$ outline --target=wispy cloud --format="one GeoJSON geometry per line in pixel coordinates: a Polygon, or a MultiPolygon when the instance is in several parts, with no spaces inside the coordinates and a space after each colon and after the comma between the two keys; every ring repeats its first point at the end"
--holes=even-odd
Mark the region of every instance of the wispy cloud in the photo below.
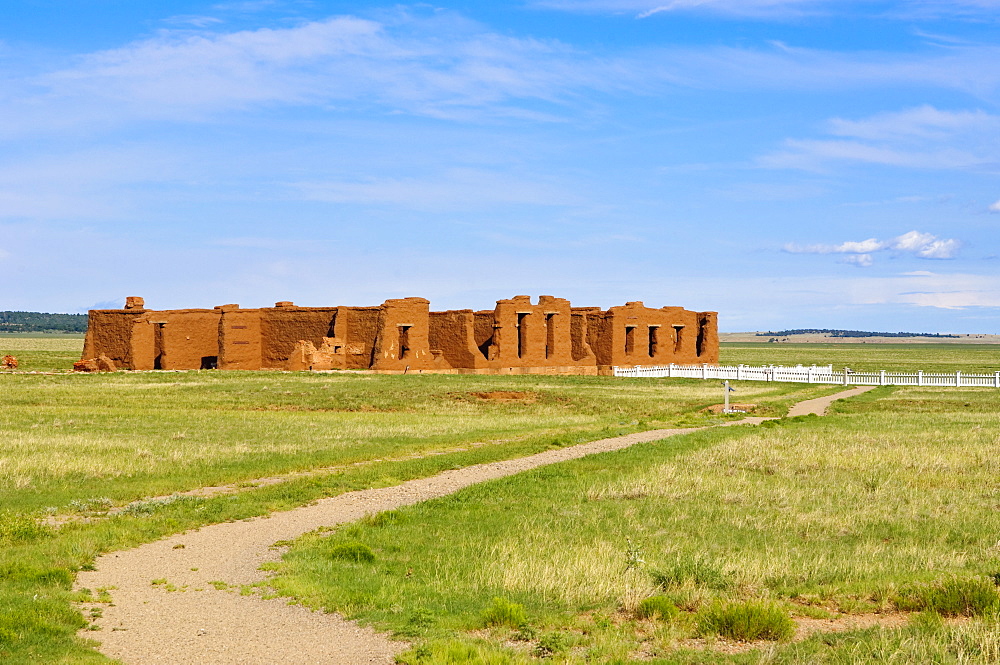
{"type": "Polygon", "coordinates": [[[584,103],[577,93],[645,87],[641,74],[614,59],[582,53],[556,41],[498,35],[460,17],[428,18],[401,13],[381,22],[344,15],[287,28],[263,28],[230,32],[209,29],[164,31],[152,38],[81,56],[73,67],[18,81],[0,95],[0,134],[38,127],[78,126],[146,119],[200,121],[219,113],[274,106],[309,106],[327,109],[403,113],[446,118],[476,115],[551,118],[551,110],[584,103]]]}
{"type": "Polygon", "coordinates": [[[668,12],[697,11],[742,18],[785,18],[807,14],[839,14],[869,11],[883,16],[904,19],[943,17],[976,18],[996,10],[1000,4],[993,0],[917,0],[901,3],[897,6],[872,3],[866,0],[533,0],[530,4],[537,7],[582,13],[618,13],[633,14],[641,18],[668,12]]]}
{"type": "Polygon", "coordinates": [[[1000,212],[1000,199],[989,206],[988,209],[991,212],[1000,212]]]}
{"type": "Polygon", "coordinates": [[[962,274],[941,274],[921,271],[888,278],[861,280],[855,299],[860,304],[904,304],[945,309],[960,309],[986,307],[1000,307],[1000,278],[990,275],[962,274]]]}
{"type": "Polygon", "coordinates": [[[874,261],[872,254],[876,252],[893,251],[926,259],[953,259],[961,245],[957,239],[943,239],[929,233],[924,233],[914,230],[888,240],[873,238],[860,241],[847,241],[836,245],[824,244],[802,245],[791,243],[784,245],[784,251],[797,254],[845,254],[843,261],[860,267],[867,267],[872,265],[874,261]]]}
{"type": "Polygon", "coordinates": [[[451,169],[432,177],[397,179],[373,179],[366,181],[314,181],[297,183],[292,186],[307,200],[335,203],[387,206],[401,206],[424,210],[448,210],[480,208],[484,205],[522,204],[539,205],[579,205],[584,199],[560,184],[548,182],[542,177],[520,177],[508,173],[471,169],[451,169]]]}
{"type": "Polygon", "coordinates": [[[968,169],[1000,163],[1000,117],[980,110],[966,111],[943,111],[927,105],[911,109],[878,114],[859,120],[835,118],[827,123],[827,133],[837,138],[821,139],[788,139],[782,150],[760,157],[759,164],[769,168],[794,168],[819,171],[836,162],[860,162],[880,165],[927,169],[968,169]]]}
{"type": "MultiPolygon", "coordinates": [[[[205,16],[179,17],[190,25],[116,48],[80,55],[72,66],[37,75],[5,73],[0,98],[0,136],[85,127],[89,130],[146,120],[201,122],[222,114],[279,107],[310,107],[329,113],[408,114],[460,120],[510,118],[549,121],[599,108],[601,94],[636,95],[668,94],[677,87],[726,90],[814,90],[818,92],[890,86],[938,87],[990,98],[1000,87],[1000,47],[969,45],[920,53],[844,52],[802,48],[776,43],[764,48],[703,47],[623,49],[612,55],[577,49],[561,42],[500,34],[449,12],[425,16],[401,10],[374,19],[340,16],[279,28],[227,31],[205,16]]],[[[975,163],[980,153],[969,148],[923,152],[872,143],[871,133],[889,131],[895,118],[888,115],[861,120],[834,119],[827,130],[835,140],[792,140],[783,151],[764,160],[776,164],[832,159],[857,159],[882,163],[975,163]]],[[[899,115],[923,141],[996,120],[982,111],[950,112],[923,107],[899,115]]]]}

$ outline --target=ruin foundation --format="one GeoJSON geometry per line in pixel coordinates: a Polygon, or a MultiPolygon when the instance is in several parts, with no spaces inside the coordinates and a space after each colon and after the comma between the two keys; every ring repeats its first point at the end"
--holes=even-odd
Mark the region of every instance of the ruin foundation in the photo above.
{"type": "Polygon", "coordinates": [[[419,298],[392,299],[373,307],[300,307],[284,300],[269,308],[243,309],[233,303],[212,309],[146,310],[143,298],[129,297],[123,310],[90,310],[83,360],[94,360],[94,366],[137,370],[226,369],[332,370],[337,369],[362,369],[389,373],[430,372],[502,374],[605,374],[614,366],[718,363],[717,313],[693,312],[677,307],[650,308],[638,301],[604,310],[593,307],[574,307],[565,299],[542,295],[534,305],[528,295],[498,301],[494,310],[429,312],[429,300],[419,298]]]}

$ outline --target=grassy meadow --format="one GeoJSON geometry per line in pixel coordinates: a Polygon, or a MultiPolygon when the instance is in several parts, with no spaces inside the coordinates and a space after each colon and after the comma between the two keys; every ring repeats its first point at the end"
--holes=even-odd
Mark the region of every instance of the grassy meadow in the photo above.
{"type": "MultiPolygon", "coordinates": [[[[348,490],[387,485],[476,463],[525,455],[603,437],[658,427],[720,423],[726,417],[704,414],[701,409],[722,399],[718,384],[693,381],[612,380],[595,377],[503,377],[192,371],[152,373],[78,374],[0,374],[0,661],[5,662],[103,662],[103,657],[83,645],[74,634],[87,623],[71,604],[73,572],[90,565],[95,556],[200,525],[287,509],[348,490]],[[156,499],[191,489],[222,484],[242,486],[238,494],[211,498],[156,499]],[[256,487],[253,479],[318,468],[326,471],[275,485],[256,487]],[[492,399],[489,392],[515,393],[515,399],[492,399]],[[139,502],[112,516],[107,511],[139,502]]],[[[831,392],[837,387],[760,384],[744,393],[769,414],[782,414],[790,402],[831,392]]]]}
{"type": "Polygon", "coordinates": [[[1000,423],[995,390],[881,389],[838,406],[836,415],[795,419],[758,427],[709,430],[532,471],[303,539],[288,553],[273,584],[279,591],[311,606],[335,610],[416,641],[405,663],[680,663],[703,662],[770,663],[993,663],[1000,657],[1000,423]],[[786,643],[788,618],[817,619],[873,614],[889,617],[906,612],[900,623],[786,643]],[[734,656],[719,635],[741,637],[756,623],[780,638],[734,656]]]}
{"type": "Polygon", "coordinates": [[[20,371],[40,371],[71,370],[74,362],[80,360],[84,339],[83,335],[71,334],[15,333],[0,333],[0,357],[10,354],[18,358],[20,371]]]}
{"type": "Polygon", "coordinates": [[[798,343],[733,342],[720,344],[720,365],[788,365],[833,364],[835,370],[841,370],[846,366],[858,371],[875,371],[882,370],[912,372],[923,370],[927,372],[943,372],[992,373],[1000,370],[1000,344],[922,343],[888,343],[884,344],[852,343],[798,343]]]}
{"type": "MultiPolygon", "coordinates": [[[[752,428],[718,428],[538,470],[298,541],[273,584],[296,602],[337,610],[414,641],[405,663],[676,662],[987,662],[1000,646],[989,606],[1000,569],[1000,428],[996,390],[881,389],[837,408],[837,415],[752,428]],[[790,619],[905,610],[912,624],[786,643],[790,619]],[[735,626],[778,639],[755,652],[727,656],[713,650],[735,626]]],[[[384,486],[461,467],[650,428],[720,424],[727,418],[702,412],[723,397],[717,381],[590,377],[385,375],[199,371],[86,375],[59,372],[78,359],[82,339],[0,337],[0,352],[19,356],[22,369],[57,373],[0,373],[0,662],[108,663],[75,634],[88,623],[73,604],[72,579],[97,556],[201,525],[285,510],[353,489],[384,486]],[[174,493],[221,483],[240,487],[234,495],[178,498],[174,493]],[[257,487],[253,479],[322,468],[322,472],[257,487]]],[[[738,401],[757,403],[760,415],[782,415],[792,402],[838,391],[840,387],[746,382],[736,385],[738,401]]],[[[920,345],[926,371],[962,362],[944,345],[920,345]]],[[[754,345],[723,347],[723,363],[760,364],[754,345]]],[[[871,345],[851,345],[850,367],[863,368],[871,345]]],[[[968,372],[986,361],[965,345],[968,372]]],[[[774,364],[829,362],[824,357],[796,360],[774,357],[774,364]]],[[[762,345],[785,352],[790,345],[762,345]]]]}

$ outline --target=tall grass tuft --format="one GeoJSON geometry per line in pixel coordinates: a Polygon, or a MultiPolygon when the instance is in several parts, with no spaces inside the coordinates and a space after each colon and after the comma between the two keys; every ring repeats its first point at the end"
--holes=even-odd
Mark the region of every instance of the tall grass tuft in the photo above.
{"type": "Polygon", "coordinates": [[[396,656],[396,662],[406,665],[526,665],[529,661],[519,654],[480,643],[470,643],[458,640],[436,640],[418,646],[396,656]]]}
{"type": "Polygon", "coordinates": [[[935,612],[943,616],[953,617],[960,616],[982,616],[987,614],[1000,612],[1000,592],[992,579],[988,578],[975,577],[966,579],[954,578],[940,582],[913,585],[902,590],[896,601],[897,608],[906,611],[926,611],[935,612]]]}
{"type": "Polygon", "coordinates": [[[359,542],[349,542],[335,545],[330,549],[329,554],[330,558],[360,563],[369,563],[375,560],[375,554],[369,546],[359,542]]]}
{"type": "Polygon", "coordinates": [[[53,530],[39,523],[32,516],[4,511],[0,513],[0,545],[12,545],[39,540],[51,536],[53,530]]]}
{"type": "Polygon", "coordinates": [[[696,619],[698,632],[703,635],[717,635],[740,641],[754,641],[758,640],[787,641],[793,636],[795,629],[794,623],[785,611],[771,603],[756,601],[749,601],[740,603],[714,603],[700,611],[696,619]]]}
{"type": "Polygon", "coordinates": [[[523,605],[498,597],[494,597],[490,605],[484,610],[483,615],[484,622],[486,626],[507,626],[512,628],[516,628],[526,623],[526,614],[523,605]]]}
{"type": "Polygon", "coordinates": [[[733,581],[729,575],[713,563],[700,556],[678,556],[674,563],[668,566],[654,569],[651,574],[655,583],[665,589],[683,586],[689,584],[699,587],[704,587],[717,590],[724,590],[733,587],[733,581]]]}
{"type": "Polygon", "coordinates": [[[640,602],[637,609],[636,614],[639,618],[645,618],[658,619],[664,621],[669,621],[678,615],[679,611],[676,605],[668,598],[661,595],[657,595],[645,599],[640,602]]]}

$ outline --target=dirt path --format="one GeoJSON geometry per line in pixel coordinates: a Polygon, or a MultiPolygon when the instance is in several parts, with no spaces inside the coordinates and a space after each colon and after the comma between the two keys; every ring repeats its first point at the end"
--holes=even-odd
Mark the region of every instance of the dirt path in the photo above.
{"type": "Polygon", "coordinates": [[[803,401],[795,404],[791,406],[787,415],[791,417],[812,414],[821,415],[825,415],[828,408],[834,401],[852,397],[859,395],[874,389],[876,386],[858,386],[832,395],[803,401]]]}
{"type": "MultiPolygon", "coordinates": [[[[94,620],[101,632],[83,632],[80,636],[100,641],[100,652],[129,664],[144,665],[157,663],[229,665],[314,663],[356,665],[364,663],[392,663],[394,654],[408,646],[330,614],[313,612],[280,599],[264,600],[254,595],[241,595],[239,587],[266,579],[259,565],[280,559],[280,552],[271,547],[275,542],[292,539],[317,528],[357,520],[363,516],[453,493],[470,485],[547,465],[694,431],[702,428],[652,430],[545,452],[527,457],[473,466],[387,488],[351,492],[290,511],[239,522],[218,524],[98,558],[95,570],[79,573],[78,588],[108,589],[114,604],[89,604],[83,609],[100,608],[102,615],[94,620]]],[[[824,412],[831,401],[860,393],[857,389],[795,405],[824,412]]],[[[730,424],[760,422],[759,417],[730,424]]]]}

